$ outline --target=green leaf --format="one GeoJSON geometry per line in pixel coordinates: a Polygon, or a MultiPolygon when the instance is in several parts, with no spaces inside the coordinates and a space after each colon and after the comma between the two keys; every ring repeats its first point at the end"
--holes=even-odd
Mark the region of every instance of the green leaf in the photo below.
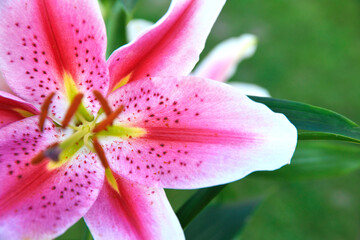
{"type": "Polygon", "coordinates": [[[89,240],[93,239],[91,234],[83,218],[82,217],[79,221],[70,228],[62,235],[56,238],[56,240],[67,240],[74,239],[85,240],[89,240]]]}
{"type": "Polygon", "coordinates": [[[307,140],[312,139],[317,140],[321,139],[332,140],[339,140],[360,143],[360,126],[349,119],[333,111],[303,103],[279,99],[249,96],[253,100],[264,104],[275,112],[284,114],[295,126],[299,132],[299,140],[307,140]]]}
{"type": "Polygon", "coordinates": [[[360,149],[358,145],[350,144],[344,144],[328,142],[300,142],[293,157],[290,165],[285,166],[280,169],[273,172],[256,172],[250,175],[250,177],[262,177],[279,180],[304,180],[328,177],[332,177],[347,174],[360,169],[360,149]]]}
{"type": "Polygon", "coordinates": [[[218,186],[212,187],[198,190],[187,202],[185,202],[183,206],[176,212],[176,214],[184,230],[186,228],[188,224],[192,221],[194,217],[198,215],[202,210],[202,209],[206,207],[208,203],[210,203],[217,194],[221,192],[221,190],[227,185],[222,185],[218,186]]]}
{"type": "Polygon", "coordinates": [[[251,201],[253,202],[239,204],[239,203],[231,205],[218,205],[210,206],[207,208],[192,221],[185,231],[186,239],[190,240],[194,239],[199,240],[223,240],[232,239],[241,232],[245,225],[249,216],[251,215],[258,205],[260,201],[251,201]]]}

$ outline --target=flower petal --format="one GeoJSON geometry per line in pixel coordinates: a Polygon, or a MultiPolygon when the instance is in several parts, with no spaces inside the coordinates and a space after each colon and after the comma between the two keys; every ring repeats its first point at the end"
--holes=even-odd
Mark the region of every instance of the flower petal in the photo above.
{"type": "MultiPolygon", "coordinates": [[[[78,0],[56,1],[34,0],[1,0],[0,7],[1,18],[0,23],[0,68],[11,89],[19,96],[39,107],[50,92],[57,92],[58,96],[54,99],[52,111],[55,115],[54,107],[60,113],[55,117],[62,118],[66,107],[65,87],[64,78],[69,82],[74,82],[79,91],[87,93],[92,89],[98,89],[106,94],[108,86],[108,77],[105,59],[106,38],[104,25],[97,1],[93,0],[82,1],[78,0]]],[[[92,94],[88,94],[86,100],[88,105],[93,106],[89,103],[93,98],[92,94]]]]}
{"type": "Polygon", "coordinates": [[[132,80],[145,78],[147,76],[166,76],[187,75],[194,67],[204,46],[207,37],[221,9],[226,0],[173,0],[169,10],[166,15],[149,30],[135,41],[119,49],[112,54],[108,60],[110,75],[110,89],[113,89],[122,80],[132,81],[132,80]]]}
{"type": "Polygon", "coordinates": [[[24,119],[17,113],[12,111],[4,110],[0,109],[0,128],[1,128],[9,124],[19,120],[24,119]]]}
{"type": "Polygon", "coordinates": [[[244,34],[237,38],[231,38],[221,43],[214,48],[204,59],[194,71],[194,75],[197,76],[211,79],[224,82],[226,81],[235,73],[237,65],[244,59],[250,57],[255,53],[257,41],[255,36],[250,34],[244,34]]]}
{"type": "Polygon", "coordinates": [[[0,72],[0,91],[2,91],[12,93],[12,91],[7,84],[4,78],[0,72]]]}
{"type": "Polygon", "coordinates": [[[120,177],[116,176],[118,186],[120,194],[113,190],[113,188],[106,182],[95,203],[85,216],[85,220],[90,229],[92,234],[95,239],[146,239],[152,240],[171,239],[184,239],[183,231],[180,224],[167,199],[163,189],[151,188],[135,183],[120,177]]]}
{"type": "Polygon", "coordinates": [[[72,160],[60,168],[53,170],[48,170],[45,162],[35,166],[30,163],[30,159],[50,144],[58,140],[61,133],[56,131],[48,122],[42,135],[37,128],[38,117],[30,117],[7,126],[0,129],[0,180],[2,184],[0,191],[0,239],[51,239],[62,233],[84,215],[94,202],[102,186],[104,172],[100,165],[94,161],[94,155],[87,152],[72,160]]]}
{"type": "Polygon", "coordinates": [[[34,106],[13,95],[9,93],[0,91],[0,128],[8,124],[22,119],[28,116],[35,115],[37,115],[39,112],[34,106]]]}
{"type": "Polygon", "coordinates": [[[295,127],[281,114],[274,113],[264,105],[252,101],[235,88],[220,82],[193,77],[168,77],[166,78],[150,78],[146,81],[137,81],[126,85],[109,96],[109,100],[112,106],[125,105],[124,112],[120,115],[116,124],[139,127],[144,129],[148,132],[142,137],[110,141],[103,139],[102,143],[108,154],[108,158],[111,166],[119,175],[146,185],[168,188],[197,188],[226,183],[237,180],[254,171],[261,170],[274,170],[290,162],[297,140],[297,133],[295,127]]]}
{"type": "Polygon", "coordinates": [[[254,84],[249,83],[235,82],[230,82],[229,84],[239,89],[243,94],[248,95],[264,97],[270,97],[270,94],[266,89],[254,84]]]}

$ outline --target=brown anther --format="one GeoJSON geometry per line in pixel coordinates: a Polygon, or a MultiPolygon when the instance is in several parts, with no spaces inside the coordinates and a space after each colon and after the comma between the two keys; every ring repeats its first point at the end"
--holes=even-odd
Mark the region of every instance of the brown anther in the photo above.
{"type": "Polygon", "coordinates": [[[49,150],[56,148],[58,145],[58,143],[54,143],[50,145],[45,149],[46,150],[40,152],[31,159],[31,164],[35,165],[41,163],[44,159],[49,158],[50,158],[49,153],[48,155],[49,150]]]}
{"type": "Polygon", "coordinates": [[[93,145],[96,152],[102,164],[105,169],[109,168],[109,164],[106,157],[105,153],[102,147],[96,138],[93,138],[93,145]]]}
{"type": "Polygon", "coordinates": [[[73,99],[71,104],[67,111],[63,121],[62,124],[62,128],[66,128],[68,125],[70,121],[76,112],[78,108],[81,103],[81,101],[84,95],[82,93],[78,93],[73,99]]]}
{"type": "Polygon", "coordinates": [[[98,124],[93,130],[94,133],[100,132],[101,131],[105,129],[106,129],[107,126],[111,125],[117,116],[124,110],[124,106],[122,105],[113,112],[105,119],[98,124]]]}
{"type": "Polygon", "coordinates": [[[98,90],[94,90],[93,93],[97,99],[100,103],[103,109],[107,116],[109,116],[112,112],[111,108],[110,108],[108,103],[106,99],[103,96],[98,90]]]}
{"type": "Polygon", "coordinates": [[[41,152],[36,155],[36,156],[31,159],[31,164],[36,165],[42,162],[46,157],[43,150],[42,152],[41,150],[41,152]]]}
{"type": "Polygon", "coordinates": [[[55,93],[56,92],[52,92],[51,94],[46,97],[42,106],[41,107],[41,111],[39,119],[39,121],[38,125],[41,132],[43,132],[43,129],[46,118],[48,114],[49,106],[53,97],[54,97],[55,93]]]}

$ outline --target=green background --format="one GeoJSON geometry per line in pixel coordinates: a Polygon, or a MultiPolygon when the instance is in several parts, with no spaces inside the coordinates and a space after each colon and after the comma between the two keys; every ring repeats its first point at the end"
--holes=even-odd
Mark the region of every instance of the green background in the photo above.
{"type": "MultiPolygon", "coordinates": [[[[271,0],[267,1],[253,0],[228,0],[210,36],[202,56],[203,57],[220,41],[245,33],[255,34],[259,41],[258,49],[253,57],[241,63],[236,74],[231,80],[254,83],[264,87],[271,93],[272,97],[304,102],[330,109],[346,116],[360,124],[360,0],[354,0],[271,0]]],[[[249,177],[228,185],[212,203],[228,205],[259,198],[264,199],[249,219],[241,235],[237,234],[236,239],[330,239],[360,239],[360,193],[358,185],[360,181],[359,171],[344,176],[297,181],[281,180],[276,181],[265,178],[249,177]]],[[[135,18],[143,18],[154,22],[166,12],[170,1],[160,0],[140,0],[135,11],[135,18]]],[[[195,191],[168,190],[167,194],[175,210],[195,191]]],[[[66,233],[61,239],[84,239],[84,223],[80,223],[66,233]]],[[[313,142],[307,142],[298,144],[297,155],[313,142]]],[[[223,231],[220,225],[218,231],[223,231]]]]}

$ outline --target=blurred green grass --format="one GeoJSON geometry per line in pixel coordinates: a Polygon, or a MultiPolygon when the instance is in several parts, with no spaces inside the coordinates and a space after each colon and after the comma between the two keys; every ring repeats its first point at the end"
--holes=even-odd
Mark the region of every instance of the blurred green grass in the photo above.
{"type": "MultiPolygon", "coordinates": [[[[245,33],[253,33],[259,37],[258,49],[254,57],[241,63],[236,74],[231,80],[255,83],[267,88],[274,97],[304,102],[334,110],[360,123],[360,1],[356,0],[344,0],[340,1],[330,0],[274,0],[270,1],[250,0],[228,0],[208,40],[202,58],[218,43],[225,39],[245,33]]],[[[298,182],[284,182],[266,181],[249,177],[231,184],[213,201],[217,203],[232,203],[260,197],[265,197],[264,201],[251,218],[239,239],[311,240],[324,239],[332,240],[345,239],[360,239],[360,193],[358,185],[360,181],[360,173],[355,173],[341,177],[298,182]]],[[[144,18],[155,22],[167,11],[170,0],[140,0],[135,13],[135,18],[144,18]]],[[[176,211],[194,191],[178,190],[167,190],[168,198],[176,211]]],[[[83,235],[84,223],[80,222],[60,239],[83,239],[88,237],[83,235]]],[[[301,147],[296,151],[301,151],[301,147]]]]}

